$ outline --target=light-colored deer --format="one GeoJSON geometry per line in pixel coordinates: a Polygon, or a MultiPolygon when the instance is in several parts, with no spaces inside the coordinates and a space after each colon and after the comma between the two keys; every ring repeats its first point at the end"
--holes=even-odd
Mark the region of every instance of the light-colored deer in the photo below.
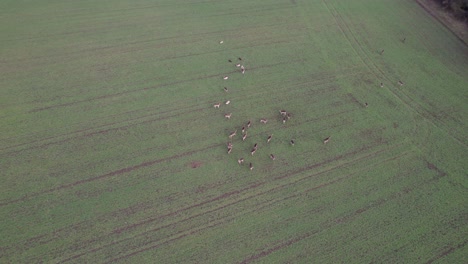
{"type": "Polygon", "coordinates": [[[287,115],[287,111],[283,110],[279,110],[279,111],[282,116],[286,116],[287,115]]]}
{"type": "Polygon", "coordinates": [[[398,83],[401,87],[402,86],[405,84],[400,80],[399,79],[398,83]]]}
{"type": "Polygon", "coordinates": [[[232,139],[235,135],[236,137],[237,130],[235,131],[230,133],[229,138],[232,139]]]}
{"type": "Polygon", "coordinates": [[[253,149],[256,150],[257,150],[258,146],[257,142],[256,144],[255,142],[253,149]]]}
{"type": "Polygon", "coordinates": [[[240,165],[244,163],[244,158],[240,158],[239,160],[238,158],[238,164],[240,165]]]}
{"type": "Polygon", "coordinates": [[[247,137],[247,133],[246,133],[242,135],[242,139],[244,142],[247,137]]]}
{"type": "Polygon", "coordinates": [[[275,160],[275,156],[272,154],[270,154],[270,158],[273,160],[275,160]]]}
{"type": "Polygon", "coordinates": [[[243,126],[242,129],[242,133],[245,133],[245,126],[243,126]]]}
{"type": "Polygon", "coordinates": [[[327,144],[331,138],[331,136],[328,137],[323,140],[324,145],[325,144],[327,144]]]}
{"type": "Polygon", "coordinates": [[[253,156],[255,153],[257,149],[255,148],[251,150],[251,155],[253,156]]]}
{"type": "Polygon", "coordinates": [[[250,170],[252,171],[254,167],[251,162],[249,165],[250,170]]]}
{"type": "Polygon", "coordinates": [[[268,144],[271,140],[272,138],[273,133],[272,135],[268,136],[267,141],[268,144]]]}
{"type": "Polygon", "coordinates": [[[285,124],[287,120],[286,116],[285,118],[284,116],[282,119],[283,124],[285,124]]]}
{"type": "Polygon", "coordinates": [[[269,121],[268,120],[263,118],[261,119],[260,120],[261,123],[265,124],[269,121]]]}
{"type": "Polygon", "coordinates": [[[226,114],[223,116],[227,119],[230,119],[232,114],[233,113],[228,113],[230,114],[226,114]]]}
{"type": "Polygon", "coordinates": [[[295,142],[292,138],[290,141],[290,143],[293,147],[295,143],[295,142]]]}
{"type": "Polygon", "coordinates": [[[232,151],[232,148],[228,148],[227,154],[228,153],[229,155],[232,151]]]}
{"type": "Polygon", "coordinates": [[[384,86],[384,85],[381,81],[380,86],[382,89],[384,86]]]}
{"type": "Polygon", "coordinates": [[[241,65],[239,62],[237,65],[236,63],[236,67],[240,67],[241,65]]]}
{"type": "Polygon", "coordinates": [[[224,91],[227,92],[228,92],[228,88],[226,87],[224,87],[224,91]]]}
{"type": "Polygon", "coordinates": [[[250,128],[251,124],[251,123],[250,119],[247,124],[247,128],[250,128]]]}
{"type": "Polygon", "coordinates": [[[230,100],[228,100],[224,103],[227,105],[231,104],[230,103],[230,100]]]}
{"type": "Polygon", "coordinates": [[[228,76],[224,76],[223,78],[224,80],[228,80],[230,78],[228,76]]]}
{"type": "Polygon", "coordinates": [[[217,103],[213,105],[215,109],[216,108],[219,108],[221,104],[222,103],[217,103]]]}

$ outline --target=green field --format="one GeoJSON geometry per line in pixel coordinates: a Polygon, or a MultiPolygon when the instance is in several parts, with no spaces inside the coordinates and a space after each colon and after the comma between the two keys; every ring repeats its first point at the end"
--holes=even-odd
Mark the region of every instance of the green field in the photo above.
{"type": "Polygon", "coordinates": [[[412,0],[287,0],[237,1],[167,0],[40,1],[6,0],[0,2],[0,106],[0,263],[378,263],[466,263],[468,256],[468,47],[412,0]],[[237,129],[231,154],[227,154],[228,135],[237,129]],[[251,119],[246,141],[241,141],[241,128],[251,119]],[[279,113],[282,108],[293,115],[284,125],[279,113]],[[235,66],[238,62],[246,66],[245,75],[235,66]],[[249,153],[255,143],[260,146],[254,156],[249,153]],[[233,113],[229,121],[223,117],[225,113],[233,113]],[[260,124],[260,118],[268,118],[268,124],[260,124]],[[246,158],[243,165],[236,163],[240,157],[246,158]],[[221,102],[219,110],[212,105],[221,102]],[[273,134],[271,143],[265,142],[273,134]]]}

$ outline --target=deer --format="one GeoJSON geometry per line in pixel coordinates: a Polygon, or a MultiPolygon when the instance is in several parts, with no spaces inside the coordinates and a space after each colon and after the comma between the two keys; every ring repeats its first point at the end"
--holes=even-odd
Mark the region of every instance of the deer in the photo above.
{"type": "Polygon", "coordinates": [[[223,41],[218,42],[221,44],[222,44],[225,42],[223,41]]]}
{"type": "Polygon", "coordinates": [[[272,138],[273,133],[272,135],[268,136],[267,141],[268,144],[271,140],[272,138]]]}
{"type": "Polygon", "coordinates": [[[228,92],[228,88],[226,87],[224,87],[224,91],[227,92],[228,92]]]}
{"type": "Polygon", "coordinates": [[[257,142],[256,144],[255,142],[253,149],[256,150],[257,150],[258,146],[257,142]]]}
{"type": "Polygon", "coordinates": [[[236,63],[236,67],[240,67],[241,65],[239,62],[237,65],[236,63]]]}
{"type": "Polygon", "coordinates": [[[232,143],[230,141],[229,143],[228,141],[227,146],[228,149],[233,147],[232,143]]]}
{"type": "Polygon", "coordinates": [[[325,144],[327,144],[331,138],[331,136],[328,137],[323,140],[324,145],[325,144]]]}
{"type": "Polygon", "coordinates": [[[222,103],[217,103],[213,105],[215,109],[216,108],[219,108],[221,104],[222,103]]]}
{"type": "Polygon", "coordinates": [[[268,120],[263,118],[261,119],[260,120],[261,123],[265,124],[269,121],[268,120]]]}
{"type": "Polygon", "coordinates": [[[227,154],[228,153],[229,155],[232,151],[232,148],[228,148],[227,154]]]}
{"type": "Polygon", "coordinates": [[[251,162],[249,165],[249,169],[252,171],[254,167],[251,162]]]}
{"type": "Polygon", "coordinates": [[[287,115],[286,116],[288,120],[292,117],[291,113],[287,113],[287,115]]]}
{"type": "Polygon", "coordinates": [[[245,74],[245,69],[243,69],[241,70],[242,74],[245,74]]]}
{"type": "Polygon", "coordinates": [[[228,80],[230,78],[228,76],[224,76],[223,78],[224,80],[228,80]]]}
{"type": "Polygon", "coordinates": [[[406,39],[406,37],[402,39],[402,43],[405,43],[406,39]]]}
{"type": "Polygon", "coordinates": [[[232,63],[232,60],[230,59],[229,58],[228,62],[232,63]]]}
{"type": "Polygon", "coordinates": [[[255,148],[251,150],[251,155],[253,156],[255,153],[257,149],[255,148]]]}
{"type": "Polygon", "coordinates": [[[368,107],[368,103],[366,101],[365,103],[365,107],[367,108],[368,107]]]}
{"type": "Polygon", "coordinates": [[[285,124],[287,120],[286,116],[285,118],[284,116],[282,119],[283,124],[285,124]]]}
{"type": "Polygon", "coordinates": [[[295,142],[292,138],[290,141],[290,143],[293,147],[295,143],[295,142]]]}
{"type": "Polygon", "coordinates": [[[247,137],[247,133],[245,133],[244,135],[243,133],[242,140],[242,142],[243,140],[244,142],[247,137]]]}
{"type": "Polygon", "coordinates": [[[242,133],[245,133],[245,126],[243,126],[241,130],[242,130],[242,133]]]}
{"type": "Polygon", "coordinates": [[[240,57],[237,59],[241,61],[243,59],[240,57]]]}
{"type": "Polygon", "coordinates": [[[276,158],[273,154],[270,154],[270,158],[273,160],[277,159],[276,158]]]}
{"type": "Polygon", "coordinates": [[[224,103],[227,105],[231,104],[230,103],[230,100],[228,100],[224,103]]]}
{"type": "Polygon", "coordinates": [[[242,64],[241,67],[240,66],[242,74],[246,73],[245,72],[245,68],[242,64]]]}
{"type": "Polygon", "coordinates": [[[384,86],[384,85],[381,81],[380,86],[382,89],[384,86]]]}
{"type": "Polygon", "coordinates": [[[233,113],[228,113],[230,114],[226,114],[223,116],[227,119],[230,119],[232,114],[233,113]]]}
{"type": "Polygon", "coordinates": [[[238,158],[238,164],[240,165],[244,163],[244,158],[240,158],[239,160],[238,158]]]}
{"type": "Polygon", "coordinates": [[[398,83],[401,87],[402,86],[405,84],[400,80],[399,79],[398,83]]]}
{"type": "Polygon", "coordinates": [[[235,135],[236,137],[236,134],[237,130],[235,131],[230,133],[229,138],[232,139],[235,135]]]}
{"type": "Polygon", "coordinates": [[[280,114],[284,117],[287,115],[287,111],[283,110],[279,110],[280,114]]]}
{"type": "Polygon", "coordinates": [[[380,55],[383,55],[384,51],[384,50],[383,48],[380,52],[380,55]]]}
{"type": "Polygon", "coordinates": [[[250,119],[247,124],[247,128],[250,128],[251,124],[251,123],[250,119]]]}

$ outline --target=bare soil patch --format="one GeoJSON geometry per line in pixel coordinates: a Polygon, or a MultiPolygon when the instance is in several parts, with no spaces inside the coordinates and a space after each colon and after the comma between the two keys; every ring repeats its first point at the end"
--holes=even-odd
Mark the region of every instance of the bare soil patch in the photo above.
{"type": "Polygon", "coordinates": [[[203,163],[200,161],[192,161],[190,164],[191,168],[199,168],[203,163]]]}

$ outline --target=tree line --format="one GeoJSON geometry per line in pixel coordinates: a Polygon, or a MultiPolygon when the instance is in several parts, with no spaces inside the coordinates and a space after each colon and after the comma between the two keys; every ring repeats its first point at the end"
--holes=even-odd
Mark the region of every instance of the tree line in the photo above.
{"type": "Polygon", "coordinates": [[[464,20],[466,23],[468,20],[468,0],[435,0],[440,3],[444,9],[447,9],[452,12],[455,17],[464,20]]]}

